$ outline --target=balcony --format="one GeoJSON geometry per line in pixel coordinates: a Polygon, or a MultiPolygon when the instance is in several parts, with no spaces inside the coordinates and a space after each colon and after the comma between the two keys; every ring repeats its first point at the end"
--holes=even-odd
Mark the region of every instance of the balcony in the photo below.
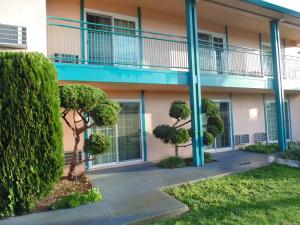
{"type": "MultiPolygon", "coordinates": [[[[55,17],[48,17],[48,56],[56,65],[63,64],[81,65],[110,70],[119,69],[126,71],[131,70],[136,72],[143,71],[146,73],[150,71],[158,74],[175,74],[180,77],[174,82],[180,84],[187,84],[188,64],[187,41],[186,37],[134,29],[121,26],[113,26],[102,24],[92,23],[55,17]]],[[[250,48],[228,45],[217,40],[206,40],[200,37],[199,40],[200,68],[204,77],[220,79],[215,83],[219,83],[220,80],[237,78],[242,79],[267,80],[272,79],[272,56],[271,52],[250,48]]],[[[284,78],[289,80],[300,79],[300,58],[292,56],[285,56],[283,58],[283,66],[284,78]]],[[[168,76],[167,80],[172,79],[168,76]]]]}

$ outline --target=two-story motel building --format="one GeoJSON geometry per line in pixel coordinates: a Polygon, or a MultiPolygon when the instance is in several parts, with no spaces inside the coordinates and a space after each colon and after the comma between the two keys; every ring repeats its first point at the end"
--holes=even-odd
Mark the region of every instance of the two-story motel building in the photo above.
{"type": "MultiPolygon", "coordinates": [[[[86,170],[110,165],[134,163],[144,161],[156,161],[173,153],[173,149],[153,137],[152,130],[159,124],[171,123],[168,113],[170,103],[175,100],[186,100],[192,108],[192,125],[196,131],[202,126],[200,99],[204,97],[214,100],[218,106],[225,124],[225,132],[217,137],[213,146],[201,147],[201,131],[193,139],[193,147],[180,151],[181,156],[193,156],[195,165],[203,165],[203,150],[213,152],[234,150],[244,145],[259,142],[279,142],[281,150],[285,150],[287,140],[297,140],[300,135],[299,117],[300,109],[300,12],[278,6],[264,1],[246,0],[159,0],[20,0],[1,3],[0,24],[0,48],[43,52],[56,66],[60,84],[79,83],[87,84],[103,89],[113,99],[119,102],[122,108],[118,124],[113,127],[95,128],[90,131],[100,130],[113,137],[113,144],[110,152],[97,156],[97,159],[85,165],[86,170]]],[[[70,152],[73,148],[72,132],[64,125],[64,146],[67,160],[70,152]]],[[[78,157],[88,157],[81,153],[78,157]]]]}

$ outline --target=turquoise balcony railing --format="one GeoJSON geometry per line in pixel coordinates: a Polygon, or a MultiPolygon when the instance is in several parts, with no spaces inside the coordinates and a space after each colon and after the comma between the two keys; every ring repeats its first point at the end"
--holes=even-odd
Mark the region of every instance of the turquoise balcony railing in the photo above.
{"type": "MultiPolygon", "coordinates": [[[[65,63],[88,64],[107,66],[130,67],[135,67],[147,69],[157,69],[187,71],[188,69],[187,37],[133,29],[123,27],[92,23],[55,17],[48,17],[48,57],[56,63],[65,63]]],[[[201,71],[206,74],[246,76],[261,78],[272,77],[272,56],[271,52],[258,49],[234,46],[199,39],[200,65],[201,71]]],[[[289,79],[296,79],[300,78],[300,58],[289,56],[283,56],[283,66],[284,78],[289,79]]]]}
{"type": "Polygon", "coordinates": [[[282,57],[283,67],[283,75],[284,79],[294,80],[296,79],[300,79],[300,57],[286,55],[282,57]]]}
{"type": "Polygon", "coordinates": [[[77,63],[117,66],[128,66],[135,67],[186,70],[188,66],[187,51],[187,44],[186,37],[145,31],[121,27],[79,21],[54,17],[48,17],[48,55],[54,62],[77,63]]]}

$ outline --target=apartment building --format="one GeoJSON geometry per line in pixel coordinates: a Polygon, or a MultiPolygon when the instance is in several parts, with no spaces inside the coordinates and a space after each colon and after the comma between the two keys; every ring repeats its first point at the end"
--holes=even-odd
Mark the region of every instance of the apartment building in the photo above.
{"type": "MultiPolygon", "coordinates": [[[[56,66],[60,84],[79,83],[87,84],[103,89],[113,99],[119,102],[122,109],[118,123],[115,127],[94,128],[85,134],[85,138],[92,132],[99,131],[104,132],[113,138],[113,144],[110,152],[97,156],[95,160],[84,165],[87,170],[110,165],[134,163],[142,161],[156,161],[173,153],[172,147],[162,143],[151,134],[156,125],[172,123],[167,113],[173,100],[183,100],[189,103],[193,111],[192,118],[192,125],[195,130],[201,131],[202,124],[201,113],[201,98],[210,98],[216,102],[220,110],[225,126],[224,134],[218,136],[212,146],[201,147],[201,132],[196,132],[192,147],[181,150],[180,156],[193,156],[195,165],[203,165],[203,151],[215,152],[236,150],[245,145],[260,142],[279,142],[280,148],[284,151],[288,140],[298,140],[300,129],[298,116],[300,109],[300,12],[278,6],[265,1],[243,0],[198,0],[100,0],[22,0],[9,3],[0,15],[0,48],[19,49],[43,52],[56,66]],[[18,42],[11,43],[2,37],[8,26],[14,33],[18,42]]],[[[73,148],[72,132],[64,125],[64,147],[67,155],[73,148]]],[[[79,157],[89,157],[80,152],[79,157]]]]}

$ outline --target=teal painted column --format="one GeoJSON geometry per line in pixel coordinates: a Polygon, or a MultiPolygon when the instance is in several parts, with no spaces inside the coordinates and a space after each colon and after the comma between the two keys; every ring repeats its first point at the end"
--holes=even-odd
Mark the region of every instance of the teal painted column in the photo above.
{"type": "Polygon", "coordinates": [[[80,18],[81,24],[80,22],[81,34],[81,61],[83,65],[85,62],[85,34],[84,27],[85,29],[84,18],[84,0],[80,0],[80,18]]]}
{"type": "Polygon", "coordinates": [[[234,124],[233,113],[232,98],[232,93],[229,93],[230,103],[230,113],[231,129],[231,146],[233,151],[235,148],[235,144],[234,129],[234,124]]]}
{"type": "Polygon", "coordinates": [[[186,21],[187,33],[188,51],[189,73],[189,85],[190,105],[192,113],[191,116],[192,123],[192,127],[194,134],[192,138],[193,148],[193,162],[194,166],[200,166],[204,165],[204,152],[203,141],[202,118],[201,95],[200,72],[200,64],[198,38],[197,14],[196,5],[196,0],[185,0],[186,12],[186,21]]]}
{"type": "Polygon", "coordinates": [[[144,161],[147,161],[147,149],[146,134],[147,134],[146,131],[146,125],[145,108],[144,91],[143,89],[141,92],[141,105],[142,121],[142,129],[143,145],[143,149],[144,161]]]}
{"type": "MultiPolygon", "coordinates": [[[[85,130],[84,133],[84,142],[89,138],[88,134],[88,130],[85,130]]],[[[85,169],[86,171],[89,170],[89,162],[87,159],[85,162],[85,169]]],[[[89,154],[88,153],[84,151],[84,156],[86,160],[89,156],[89,154]]],[[[89,117],[87,115],[87,113],[84,114],[85,118],[89,117]]]]}
{"type": "Polygon", "coordinates": [[[278,137],[278,141],[279,147],[281,151],[285,151],[287,148],[286,132],[285,119],[284,96],[284,92],[282,84],[282,67],[281,62],[280,41],[279,24],[277,20],[274,20],[270,22],[270,32],[271,36],[272,54],[273,65],[274,85],[275,96],[276,108],[278,137]]]}

